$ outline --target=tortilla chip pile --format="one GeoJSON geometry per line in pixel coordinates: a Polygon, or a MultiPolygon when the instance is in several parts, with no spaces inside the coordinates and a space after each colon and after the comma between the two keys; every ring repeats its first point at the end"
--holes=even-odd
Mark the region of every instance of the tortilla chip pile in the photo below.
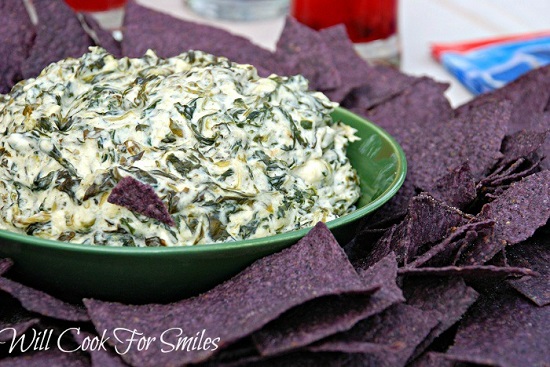
{"type": "Polygon", "coordinates": [[[538,69],[495,92],[480,97],[454,110],[443,95],[447,86],[425,77],[410,77],[391,68],[366,64],[355,52],[342,26],[316,32],[288,18],[274,54],[243,39],[221,30],[176,19],[130,2],[127,7],[121,44],[116,42],[89,17],[74,14],[60,1],[34,0],[39,22],[33,26],[18,2],[0,2],[0,91],[7,92],[21,77],[32,77],[51,61],[84,53],[89,45],[98,44],[119,55],[140,56],[150,47],[166,58],[194,48],[254,64],[262,74],[303,74],[310,79],[311,87],[322,91],[346,107],[382,126],[398,140],[408,156],[409,174],[404,186],[391,201],[360,224],[352,242],[339,244],[322,222],[294,246],[259,260],[233,278],[203,294],[168,304],[128,305],[87,298],[80,304],[69,304],[10,279],[11,259],[0,260],[0,331],[0,361],[0,366],[174,366],[193,365],[216,366],[459,366],[550,366],[550,225],[550,166],[545,158],[550,152],[550,67],[538,69]],[[46,350],[8,350],[14,335],[30,338],[37,333],[51,331],[59,343],[46,350]],[[86,351],[65,352],[99,339],[105,341],[86,351]]]}

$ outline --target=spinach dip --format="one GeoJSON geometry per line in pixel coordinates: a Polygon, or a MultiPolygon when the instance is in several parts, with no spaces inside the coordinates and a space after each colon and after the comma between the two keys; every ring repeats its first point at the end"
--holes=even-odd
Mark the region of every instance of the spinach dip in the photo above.
{"type": "Polygon", "coordinates": [[[150,51],[141,58],[116,58],[99,48],[93,48],[81,58],[64,60],[50,65],[36,78],[19,82],[8,95],[0,95],[0,229],[71,242],[112,246],[174,246],[221,242],[262,237],[314,225],[317,221],[328,221],[349,212],[360,195],[358,178],[345,153],[348,143],[357,139],[352,128],[332,120],[330,114],[336,105],[319,92],[309,91],[307,81],[301,76],[260,78],[252,66],[233,63],[224,58],[196,51],[165,59],[150,51]],[[119,180],[130,177],[150,186],[166,206],[176,225],[169,225],[106,201],[119,180]]]}

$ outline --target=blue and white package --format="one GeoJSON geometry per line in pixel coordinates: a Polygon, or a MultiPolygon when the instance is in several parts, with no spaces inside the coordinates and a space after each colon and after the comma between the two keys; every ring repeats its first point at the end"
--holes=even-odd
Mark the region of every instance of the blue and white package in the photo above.
{"type": "Polygon", "coordinates": [[[448,45],[433,45],[432,52],[435,58],[439,60],[446,69],[451,73],[474,94],[481,94],[498,88],[514,80],[523,74],[533,69],[550,64],[550,33],[540,34],[527,35],[458,44],[448,45]]]}

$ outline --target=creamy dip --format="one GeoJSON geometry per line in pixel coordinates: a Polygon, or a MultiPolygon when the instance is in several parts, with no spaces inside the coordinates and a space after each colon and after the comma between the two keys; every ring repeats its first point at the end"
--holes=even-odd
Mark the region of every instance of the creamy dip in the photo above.
{"type": "Polygon", "coordinates": [[[307,81],[301,76],[260,78],[252,66],[232,63],[226,59],[196,51],[163,60],[150,51],[140,59],[116,58],[99,48],[93,48],[80,59],[68,59],[49,65],[37,78],[19,82],[8,95],[0,95],[0,228],[50,239],[109,246],[173,246],[220,242],[262,237],[314,225],[317,221],[328,221],[349,212],[360,195],[358,178],[345,153],[348,143],[356,139],[352,128],[332,120],[330,114],[336,106],[321,93],[308,90],[307,81]],[[118,180],[130,176],[152,187],[167,207],[176,225],[170,226],[106,201],[118,180]]]}

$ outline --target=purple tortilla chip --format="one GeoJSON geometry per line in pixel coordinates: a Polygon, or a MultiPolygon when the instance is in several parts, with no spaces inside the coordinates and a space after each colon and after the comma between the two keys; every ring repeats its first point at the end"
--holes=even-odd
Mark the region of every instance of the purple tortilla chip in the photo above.
{"type": "Polygon", "coordinates": [[[468,115],[472,110],[489,101],[498,101],[507,100],[512,103],[512,111],[507,133],[510,134],[524,129],[529,130],[537,130],[533,124],[538,124],[539,115],[544,112],[550,98],[550,66],[546,66],[535,69],[503,87],[498,89],[493,92],[482,95],[462,106],[457,109],[457,115],[468,115]]]}
{"type": "Polygon", "coordinates": [[[465,278],[474,280],[484,278],[505,278],[511,276],[525,276],[523,275],[534,276],[539,274],[527,268],[517,267],[504,267],[489,265],[471,265],[469,266],[456,266],[434,267],[412,268],[401,268],[397,271],[399,275],[412,276],[461,276],[465,278]]]}
{"type": "Polygon", "coordinates": [[[445,354],[433,352],[428,352],[420,357],[414,361],[408,366],[413,367],[471,367],[473,366],[464,365],[452,360],[446,358],[445,354]]]}
{"type": "Polygon", "coordinates": [[[492,173],[480,181],[477,186],[479,191],[486,197],[490,199],[496,196],[501,192],[501,188],[505,188],[512,183],[520,180],[538,171],[544,160],[540,154],[545,143],[549,136],[548,132],[528,131],[523,130],[506,137],[503,142],[502,147],[503,158],[494,169],[492,173]]]}
{"type": "Polygon", "coordinates": [[[361,221],[361,227],[374,228],[379,228],[380,224],[384,225],[388,222],[400,222],[402,221],[406,214],[410,199],[417,194],[414,184],[410,179],[406,178],[403,184],[397,193],[385,204],[368,217],[361,221]]]}
{"type": "Polygon", "coordinates": [[[320,30],[319,34],[327,46],[333,62],[340,76],[341,84],[334,89],[323,91],[331,100],[341,102],[354,89],[353,95],[344,103],[360,106],[365,109],[371,108],[398,94],[407,87],[416,82],[417,78],[401,73],[396,69],[381,65],[372,66],[357,53],[353,44],[347,34],[345,27],[343,24],[320,30]]]}
{"type": "Polygon", "coordinates": [[[0,276],[7,272],[13,265],[13,261],[11,259],[7,258],[4,258],[0,259],[0,276]]]}
{"type": "Polygon", "coordinates": [[[485,220],[483,221],[473,221],[465,224],[457,228],[452,228],[449,236],[448,236],[442,241],[432,246],[406,266],[407,267],[437,266],[452,265],[456,257],[456,253],[461,247],[471,245],[477,238],[482,229],[493,228],[495,223],[491,220],[485,220]]]}
{"type": "MultiPolygon", "coordinates": [[[[173,331],[164,334],[164,340],[176,344],[177,337],[189,336],[193,337],[204,331],[204,338],[217,338],[218,347],[222,348],[241,338],[251,334],[290,309],[313,299],[324,296],[358,292],[364,290],[365,285],[324,223],[318,223],[307,235],[295,245],[280,252],[257,261],[236,276],[202,295],[176,303],[164,305],[129,306],[92,300],[85,300],[88,311],[97,330],[110,330],[121,325],[131,330],[136,329],[148,336],[157,338],[149,349],[141,351],[134,349],[122,356],[126,362],[143,366],[151,366],[193,363],[204,361],[216,352],[210,344],[209,349],[169,353],[171,346],[157,344],[162,333],[169,329],[173,331]],[[178,334],[174,327],[182,328],[184,335],[178,334]]],[[[113,345],[121,349],[121,345],[113,345]]]]}
{"type": "Polygon", "coordinates": [[[142,6],[133,1],[129,1],[125,9],[125,15],[123,23],[123,29],[122,52],[124,56],[133,57],[140,57],[149,49],[153,49],[160,57],[172,57],[191,50],[199,50],[218,56],[223,56],[234,62],[253,65],[261,71],[265,71],[261,75],[266,76],[272,73],[281,73],[280,68],[272,52],[255,45],[245,38],[230,33],[221,29],[176,18],[169,15],[142,6]]]}
{"type": "MultiPolygon", "coordinates": [[[[550,170],[550,134],[548,134],[545,142],[543,145],[543,155],[548,158],[544,160],[543,163],[542,168],[550,170]]],[[[541,119],[541,123],[542,123],[546,130],[550,129],[550,110],[549,110],[543,114],[541,119]]],[[[549,99],[549,103],[550,105],[550,101],[549,99]]]]}
{"type": "Polygon", "coordinates": [[[276,58],[289,74],[300,74],[306,77],[309,81],[309,88],[316,90],[328,90],[336,88],[341,85],[340,75],[333,61],[330,50],[318,32],[300,23],[293,18],[287,17],[285,24],[277,44],[277,48],[275,54],[276,58]]]}
{"type": "Polygon", "coordinates": [[[36,29],[36,36],[35,41],[30,51],[29,56],[22,65],[23,78],[30,78],[38,76],[43,69],[50,64],[69,57],[76,58],[80,57],[88,51],[88,47],[93,45],[92,41],[83,29],[76,15],[66,3],[62,0],[33,0],[33,4],[38,17],[38,23],[36,29]]]}
{"type": "Polygon", "coordinates": [[[341,81],[340,85],[333,89],[324,92],[332,101],[341,102],[349,92],[358,87],[365,84],[368,79],[370,73],[374,72],[374,68],[367,63],[356,51],[353,44],[348,36],[344,25],[340,24],[332,27],[320,30],[319,34],[321,38],[326,45],[332,60],[333,64],[338,72],[341,81]]]}
{"type": "Polygon", "coordinates": [[[0,277],[0,290],[4,291],[20,301],[23,307],[28,310],[46,316],[61,320],[72,321],[89,321],[89,318],[84,309],[57,299],[41,291],[29,287],[6,278],[0,277]]]}
{"type": "Polygon", "coordinates": [[[550,329],[547,324],[550,319],[550,307],[538,307],[522,297],[512,290],[505,288],[493,292],[489,295],[482,297],[472,308],[460,325],[456,335],[454,345],[449,348],[445,357],[452,359],[454,357],[460,361],[497,366],[545,366],[550,365],[550,356],[548,349],[550,338],[550,329]]]}
{"type": "Polygon", "coordinates": [[[46,366],[65,367],[89,367],[90,365],[89,359],[82,353],[78,352],[70,353],[65,353],[53,346],[51,349],[32,353],[27,353],[14,357],[9,357],[4,359],[0,359],[0,367],[42,367],[46,366]]]}
{"type": "Polygon", "coordinates": [[[470,166],[473,177],[478,179],[484,176],[502,155],[500,151],[501,144],[505,135],[511,109],[509,102],[502,103],[488,103],[480,106],[465,117],[458,117],[433,127],[428,135],[424,133],[418,139],[415,149],[409,151],[408,159],[411,163],[410,173],[412,179],[418,187],[428,189],[433,186],[436,180],[447,173],[447,169],[468,162],[470,166]]]}
{"type": "Polygon", "coordinates": [[[511,286],[524,295],[540,307],[550,305],[550,228],[537,234],[533,237],[526,241],[513,247],[507,251],[507,258],[511,266],[519,266],[529,268],[541,274],[536,277],[524,277],[517,279],[507,281],[511,286]]]}
{"type": "Polygon", "coordinates": [[[513,245],[525,240],[533,235],[536,229],[546,224],[550,216],[550,171],[543,171],[532,175],[514,184],[499,197],[493,201],[483,206],[481,213],[477,216],[481,219],[490,219],[495,221],[495,227],[494,236],[481,244],[473,248],[464,255],[463,264],[482,264],[488,261],[501,250],[509,245],[513,245]]]}
{"type": "Polygon", "coordinates": [[[446,204],[463,210],[469,206],[475,199],[477,195],[475,181],[468,163],[464,163],[445,175],[436,180],[432,186],[427,191],[435,198],[446,203],[446,204]]]}
{"type": "MultiPolygon", "coordinates": [[[[308,367],[340,367],[344,366],[349,367],[382,366],[383,361],[373,355],[356,353],[339,353],[323,352],[313,353],[309,351],[300,351],[269,358],[255,358],[245,361],[241,364],[237,363],[226,367],[234,367],[242,366],[251,367],[287,367],[291,366],[308,367]]],[[[384,346],[376,345],[377,350],[388,349],[384,346]]],[[[227,365],[221,365],[225,367],[227,365]]]]}
{"type": "Polygon", "coordinates": [[[0,94],[4,94],[10,91],[12,86],[23,78],[21,71],[21,65],[27,59],[35,33],[34,28],[30,19],[23,1],[0,1],[0,94]]]}
{"type": "MultiPolygon", "coordinates": [[[[420,184],[431,183],[423,186],[424,190],[429,189],[438,178],[447,173],[448,167],[454,167],[463,163],[466,158],[459,161],[458,157],[450,166],[445,166],[450,162],[438,162],[433,160],[442,160],[439,156],[439,151],[445,150],[449,145],[447,140],[442,146],[440,142],[426,144],[426,136],[436,133],[448,137],[443,123],[453,118],[454,113],[444,93],[447,86],[427,78],[420,78],[414,84],[410,85],[394,97],[368,110],[359,105],[344,105],[382,127],[395,137],[402,147],[406,155],[409,166],[409,174],[402,187],[398,192],[389,202],[374,213],[369,219],[370,223],[399,214],[407,208],[409,199],[415,195],[420,184]],[[433,164],[434,170],[428,168],[433,164]],[[427,130],[431,134],[426,134],[427,130]],[[414,174],[418,168],[418,173],[414,174]]],[[[500,140],[496,149],[500,150],[500,140]]]]}
{"type": "Polygon", "coordinates": [[[353,239],[344,246],[343,247],[348,257],[352,263],[363,258],[367,256],[371,250],[373,245],[383,236],[388,229],[375,229],[365,228],[354,236],[353,239]]]}
{"type": "Polygon", "coordinates": [[[471,216],[455,208],[449,206],[441,202],[426,194],[422,194],[412,198],[409,207],[406,221],[407,235],[404,239],[406,243],[406,254],[404,259],[407,264],[421,249],[423,245],[437,241],[443,238],[453,230],[453,228],[464,224],[471,219],[471,216]]]}
{"type": "MultiPolygon", "coordinates": [[[[128,366],[115,351],[107,347],[104,350],[100,347],[96,349],[91,349],[87,351],[91,358],[91,367],[126,367],[128,366]]],[[[101,340],[100,336],[88,332],[72,329],[71,333],[74,339],[78,345],[85,345],[84,343],[88,342],[91,345],[90,341],[97,340],[101,340]]]]}
{"type": "Polygon", "coordinates": [[[500,165],[488,176],[480,181],[477,185],[477,189],[482,195],[485,200],[490,201],[495,199],[508,189],[512,183],[519,181],[539,171],[543,159],[535,153],[534,153],[529,156],[520,158],[507,166],[500,165]]]}
{"type": "Polygon", "coordinates": [[[450,207],[443,203],[426,194],[421,194],[411,199],[407,215],[403,221],[395,227],[393,231],[386,234],[375,244],[373,252],[377,253],[376,258],[385,252],[390,251],[394,251],[400,264],[409,262],[417,255],[423,245],[441,240],[447,236],[451,231],[455,227],[461,226],[472,218],[468,215],[455,208],[450,207]]]}
{"type": "Polygon", "coordinates": [[[0,296],[0,343],[10,341],[16,336],[22,335],[28,329],[38,324],[39,320],[36,315],[24,309],[19,302],[9,295],[1,293],[0,296]]]}
{"type": "Polygon", "coordinates": [[[77,15],[79,19],[84,30],[93,41],[95,45],[103,48],[117,58],[121,58],[122,56],[121,44],[116,40],[110,32],[102,28],[101,26],[91,14],[81,13],[77,15]]]}
{"type": "MultiPolygon", "coordinates": [[[[348,108],[374,122],[386,130],[396,138],[408,156],[409,151],[417,146],[425,137],[426,128],[432,131],[433,127],[452,118],[453,110],[444,94],[448,85],[435,82],[431,79],[424,77],[417,80],[414,84],[410,85],[393,98],[386,101],[368,110],[358,102],[351,105],[343,104],[348,108]]],[[[382,77],[380,84],[391,84],[390,80],[382,77]]]]}
{"type": "Polygon", "coordinates": [[[375,290],[373,295],[348,295],[327,297],[311,301],[286,313],[257,332],[252,335],[256,346],[262,355],[274,355],[304,346],[336,333],[348,330],[359,321],[382,311],[393,304],[403,301],[401,290],[396,286],[397,264],[393,253],[370,268],[359,272],[365,284],[366,293],[370,290],[375,290]]]}
{"type": "Polygon", "coordinates": [[[368,349],[364,352],[380,358],[384,366],[404,366],[416,348],[428,335],[433,328],[439,323],[432,312],[426,312],[405,304],[399,304],[391,307],[382,313],[360,322],[353,328],[347,332],[336,335],[318,343],[309,348],[315,351],[336,351],[337,346],[344,351],[349,351],[350,346],[356,347],[358,342],[366,342],[368,349]],[[377,352],[372,344],[380,344],[380,348],[377,352]]]}
{"type": "Polygon", "coordinates": [[[143,183],[129,176],[120,180],[116,186],[112,190],[108,198],[108,202],[117,205],[122,206],[128,209],[146,216],[155,219],[173,227],[175,223],[167,208],[151,186],[143,183]]]}
{"type": "Polygon", "coordinates": [[[404,293],[408,304],[422,310],[431,312],[436,316],[439,323],[433,328],[428,336],[416,349],[412,359],[418,356],[441,334],[462,318],[471,305],[475,302],[479,295],[474,289],[467,286],[461,278],[449,278],[427,279],[409,278],[405,282],[403,286],[404,293]]]}
{"type": "Polygon", "coordinates": [[[346,99],[342,102],[343,106],[359,111],[364,114],[368,114],[370,110],[383,103],[402,93],[406,94],[405,90],[419,82],[420,84],[416,89],[421,93],[430,89],[430,87],[437,85],[437,88],[447,88],[442,84],[437,84],[432,81],[427,89],[423,89],[428,78],[415,77],[399,72],[399,70],[393,67],[384,65],[374,65],[372,66],[368,65],[364,68],[360,64],[361,70],[365,68],[366,77],[361,79],[362,83],[357,86],[352,92],[347,95],[346,99]]]}
{"type": "Polygon", "coordinates": [[[252,340],[250,337],[246,337],[223,349],[219,353],[208,360],[205,364],[209,366],[224,367],[231,367],[238,366],[264,359],[265,358],[260,356],[252,340]]]}
{"type": "Polygon", "coordinates": [[[509,136],[506,136],[502,144],[502,152],[504,156],[501,162],[498,163],[501,165],[505,165],[536,152],[544,143],[548,135],[548,131],[538,132],[540,131],[531,131],[521,130],[509,136]]]}
{"type": "Polygon", "coordinates": [[[386,231],[382,237],[374,244],[367,255],[362,258],[355,260],[353,264],[356,269],[367,269],[387,256],[393,252],[390,245],[396,232],[400,225],[394,225],[386,231]]]}

